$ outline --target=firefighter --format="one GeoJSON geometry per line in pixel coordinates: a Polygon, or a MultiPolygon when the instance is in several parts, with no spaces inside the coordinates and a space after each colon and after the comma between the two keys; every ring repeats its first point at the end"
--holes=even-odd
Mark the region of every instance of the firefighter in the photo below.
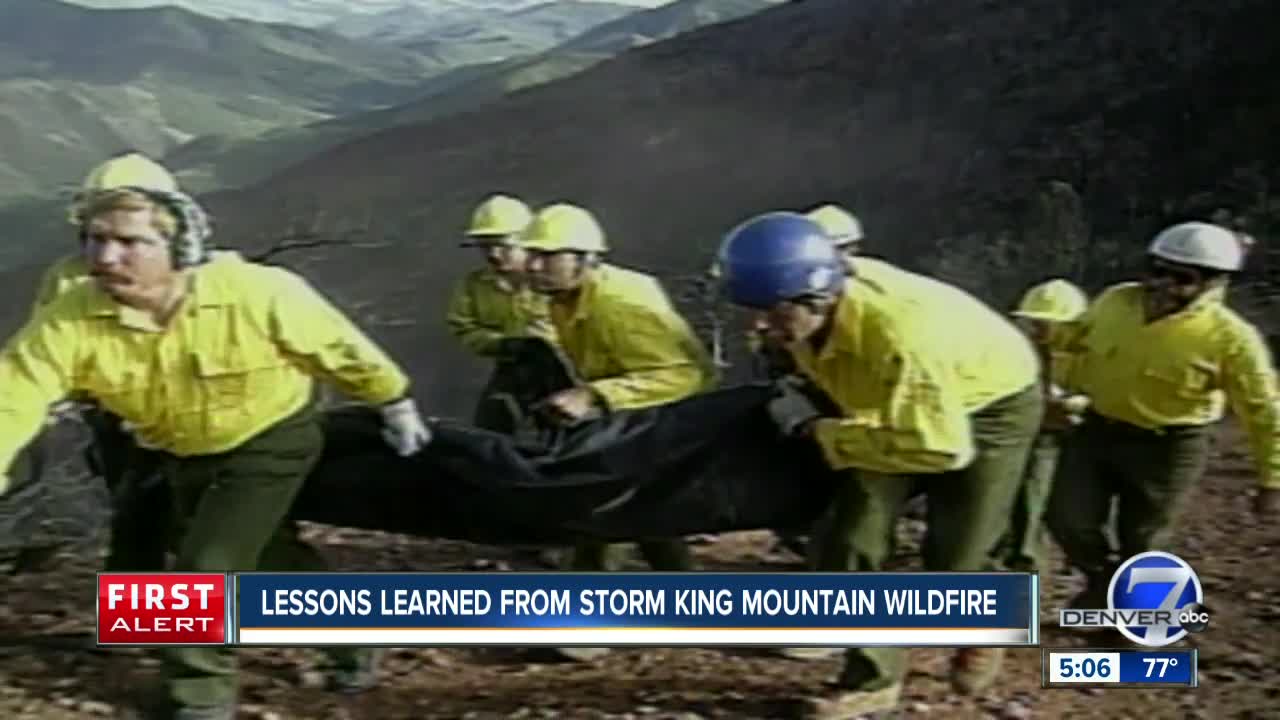
{"type": "MultiPolygon", "coordinates": [[[[951,291],[950,287],[924,276],[911,273],[882,260],[862,255],[866,240],[864,228],[858,217],[842,206],[826,202],[811,209],[804,214],[821,227],[840,254],[848,272],[853,273],[853,266],[856,260],[858,278],[896,289],[923,284],[932,287],[936,291],[951,291]]],[[[757,353],[769,379],[795,374],[794,364],[785,350],[777,340],[769,341],[765,336],[764,325],[753,328],[751,346],[757,353]]],[[[810,556],[809,538],[792,533],[778,532],[780,544],[798,554],[810,556]]],[[[816,648],[785,648],[781,654],[794,659],[814,659],[829,656],[836,649],[816,648]]],[[[922,516],[922,507],[914,500],[906,509],[913,517],[919,512],[922,516]]],[[[959,306],[968,305],[968,298],[959,298],[959,306]]],[[[902,288],[901,292],[912,292],[902,288]]]]}
{"type": "MultiPolygon", "coordinates": [[[[861,222],[855,215],[839,205],[826,202],[806,212],[806,216],[821,226],[839,252],[850,262],[861,253],[865,236],[861,222]]],[[[796,369],[790,355],[777,339],[769,337],[767,323],[760,322],[748,330],[748,347],[756,358],[758,373],[773,381],[786,376],[796,377],[796,369]]],[[[809,536],[785,530],[775,530],[779,546],[801,556],[809,556],[809,536]]],[[[786,648],[779,651],[785,656],[795,659],[813,659],[829,656],[834,649],[814,648],[786,648]]]]}
{"type": "Polygon", "coordinates": [[[1047,516],[1051,532],[1066,553],[1069,563],[1085,575],[1086,587],[1070,603],[1077,608],[1107,608],[1106,591],[1117,563],[1139,552],[1168,548],[1172,529],[1189,492],[1203,474],[1210,456],[1212,428],[1231,406],[1247,433],[1259,474],[1255,510],[1266,517],[1280,510],[1280,399],[1270,350],[1258,329],[1225,304],[1230,278],[1242,269],[1246,249],[1233,231],[1200,221],[1174,224],[1158,233],[1148,247],[1148,264],[1141,280],[1116,284],[1101,293],[1061,345],[1071,356],[1071,385],[1090,398],[1091,408],[1065,445],[1047,516]],[[1113,498],[1117,503],[1114,526],[1118,547],[1108,537],[1113,498]]]}
{"type": "MultiPolygon", "coordinates": [[[[175,570],[221,572],[323,568],[320,556],[301,541],[287,514],[300,486],[322,451],[323,435],[312,403],[315,378],[327,379],[349,394],[380,407],[386,440],[402,455],[414,453],[431,440],[409,391],[409,379],[390,359],[303,279],[287,271],[232,258],[210,261],[206,216],[181,192],[120,187],[92,194],[83,205],[85,254],[92,280],[60,293],[0,349],[0,473],[6,473],[16,453],[36,435],[50,406],[72,393],[84,393],[128,424],[139,445],[155,448],[174,499],[173,526],[177,528],[175,570]]],[[[164,656],[168,702],[164,716],[193,720],[232,719],[237,706],[236,656],[223,647],[168,648],[164,656]]],[[[374,682],[373,653],[361,648],[332,649],[334,688],[358,692],[374,682]]]]}
{"type": "MultiPolygon", "coordinates": [[[[897,520],[908,497],[922,491],[928,499],[927,534],[923,544],[924,566],[935,571],[978,571],[996,568],[991,557],[1007,528],[1023,470],[1043,413],[1038,360],[1029,342],[1008,319],[957,289],[944,294],[922,283],[907,294],[857,279],[857,258],[847,264],[820,225],[799,213],[775,212],[755,217],[732,229],[721,245],[718,260],[727,294],[733,303],[755,310],[758,321],[784,342],[799,370],[839,406],[840,415],[822,416],[815,405],[783,383],[769,410],[783,433],[813,439],[832,468],[851,471],[835,502],[833,522],[820,540],[817,565],[823,571],[874,571],[888,559],[897,520]],[[967,306],[957,307],[958,296],[969,297],[967,306]]],[[[808,699],[812,717],[844,718],[896,708],[908,660],[902,648],[850,648],[836,694],[808,699]]],[[[968,648],[957,651],[950,676],[958,692],[980,693],[996,679],[1003,656],[1002,648],[968,648]]]]}
{"type": "MultiPolygon", "coordinates": [[[[157,473],[155,452],[139,447],[117,416],[90,402],[80,402],[82,419],[92,432],[92,442],[85,452],[86,462],[93,473],[102,477],[113,504],[107,555],[103,564],[106,571],[162,571],[166,567],[168,531],[164,524],[171,500],[167,487],[157,473]]],[[[92,279],[84,251],[84,202],[96,193],[116,188],[133,187],[162,192],[179,192],[177,180],[164,168],[141,153],[131,152],[112,157],[91,169],[84,179],[80,190],[68,210],[68,220],[76,229],[80,247],[56,261],[46,272],[39,282],[32,314],[51,302],[60,294],[92,279]]]]}
{"type": "MultiPolygon", "coordinates": [[[[678,312],[657,280],[648,275],[605,262],[602,257],[609,251],[603,229],[593,215],[580,207],[562,203],[541,208],[520,241],[530,255],[530,271],[534,289],[550,297],[550,316],[560,343],[584,384],[554,394],[541,403],[558,422],[573,423],[601,412],[629,410],[671,403],[714,387],[718,375],[708,352],[687,321],[678,312]]],[[[682,539],[647,539],[639,543],[644,558],[655,570],[678,571],[693,569],[691,554],[682,539]]],[[[600,571],[615,568],[621,546],[583,540],[575,546],[571,566],[576,571],[600,571]]],[[[568,651],[564,653],[583,658],[599,652],[568,651]]]]}
{"type": "Polygon", "coordinates": [[[1045,421],[1032,449],[1002,553],[1006,569],[1023,572],[1039,572],[1042,576],[1048,573],[1048,534],[1043,520],[1053,485],[1063,435],[1082,421],[1082,415],[1088,404],[1087,396],[1067,391],[1070,356],[1054,350],[1054,343],[1087,308],[1089,299],[1077,286],[1063,279],[1052,279],[1027,289],[1016,309],[1011,314],[1018,326],[1032,342],[1040,356],[1046,410],[1045,421]]]}
{"type": "Polygon", "coordinates": [[[479,427],[509,434],[517,429],[509,406],[494,396],[509,392],[509,363],[516,360],[516,345],[510,341],[528,337],[538,337],[554,343],[554,331],[548,318],[546,297],[532,291],[526,279],[526,253],[516,241],[531,219],[532,213],[525,203],[508,195],[496,194],[485,199],[473,211],[463,246],[480,248],[486,265],[467,274],[454,290],[447,309],[446,322],[451,332],[467,350],[481,357],[495,361],[493,372],[483,391],[473,421],[479,427]]]}

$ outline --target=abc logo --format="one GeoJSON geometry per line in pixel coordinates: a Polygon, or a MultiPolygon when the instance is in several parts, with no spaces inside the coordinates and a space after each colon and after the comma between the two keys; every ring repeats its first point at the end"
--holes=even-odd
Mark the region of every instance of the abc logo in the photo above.
{"type": "Polygon", "coordinates": [[[1177,618],[1178,624],[1185,630],[1191,633],[1200,633],[1207,629],[1210,621],[1208,609],[1203,605],[1199,603],[1193,603],[1186,606],[1179,611],[1177,618]]]}
{"type": "Polygon", "coordinates": [[[1108,593],[1109,610],[1156,611],[1158,619],[1150,625],[1123,626],[1117,628],[1126,638],[1138,644],[1150,647],[1161,647],[1181,640],[1190,632],[1201,632],[1209,625],[1209,612],[1203,605],[1203,593],[1199,578],[1191,566],[1179,557],[1166,552],[1150,551],[1130,557],[1113,574],[1108,593]]]}

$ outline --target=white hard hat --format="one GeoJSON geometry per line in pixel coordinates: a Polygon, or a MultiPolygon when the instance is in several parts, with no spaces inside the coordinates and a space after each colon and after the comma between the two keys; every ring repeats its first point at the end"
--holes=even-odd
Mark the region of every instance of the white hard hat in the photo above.
{"type": "Polygon", "coordinates": [[[1243,265],[1245,250],[1237,235],[1224,227],[1201,222],[1186,222],[1166,228],[1155,237],[1148,250],[1150,255],[1175,263],[1230,272],[1239,271],[1243,265]]]}

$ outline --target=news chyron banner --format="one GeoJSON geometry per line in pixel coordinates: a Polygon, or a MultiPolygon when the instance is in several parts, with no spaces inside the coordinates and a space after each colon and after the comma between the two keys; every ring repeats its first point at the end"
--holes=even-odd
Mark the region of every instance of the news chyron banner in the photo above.
{"type": "Polygon", "coordinates": [[[251,573],[223,575],[101,573],[98,577],[98,641],[100,645],[365,646],[719,646],[1033,646],[1039,643],[1038,577],[1016,573],[542,573],[498,573],[251,573]]]}

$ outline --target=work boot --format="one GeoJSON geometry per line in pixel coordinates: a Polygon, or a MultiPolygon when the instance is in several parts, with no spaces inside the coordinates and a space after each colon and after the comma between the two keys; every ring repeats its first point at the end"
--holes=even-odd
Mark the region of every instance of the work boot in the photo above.
{"type": "Polygon", "coordinates": [[[337,692],[350,695],[365,692],[375,687],[378,683],[378,666],[384,653],[383,649],[372,649],[368,652],[360,653],[357,661],[354,665],[343,667],[334,667],[329,674],[330,688],[337,692]]]}
{"type": "Polygon", "coordinates": [[[1005,648],[965,648],[957,651],[951,666],[951,683],[957,692],[967,695],[977,695],[986,690],[997,679],[1005,652],[1005,648]]]}
{"type": "Polygon", "coordinates": [[[852,690],[841,688],[824,695],[804,699],[801,716],[809,720],[852,720],[862,718],[884,717],[897,709],[902,689],[901,683],[894,683],[883,688],[874,690],[852,690]]]}

